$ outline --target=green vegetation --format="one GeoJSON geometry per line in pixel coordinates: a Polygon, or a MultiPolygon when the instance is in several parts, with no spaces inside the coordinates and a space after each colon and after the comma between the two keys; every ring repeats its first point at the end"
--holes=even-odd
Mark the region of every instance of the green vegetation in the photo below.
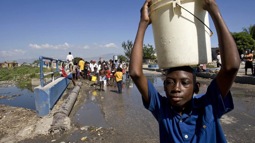
{"type": "MultiPolygon", "coordinates": [[[[144,43],[143,48],[143,59],[151,59],[155,60],[157,58],[155,54],[156,53],[155,48],[151,45],[149,44],[145,45],[144,43]]],[[[127,40],[127,42],[123,41],[125,42],[122,42],[122,47],[124,50],[125,55],[128,60],[130,59],[131,51],[133,47],[134,44],[133,41],[127,40]]]]}
{"type": "Polygon", "coordinates": [[[157,58],[155,54],[156,54],[155,48],[151,45],[149,44],[145,45],[144,43],[143,48],[143,59],[151,59],[155,60],[157,58]]]}
{"type": "Polygon", "coordinates": [[[254,24],[252,25],[251,25],[247,28],[243,28],[243,32],[244,32],[248,33],[255,41],[255,24],[254,24]]]}
{"type": "MultiPolygon", "coordinates": [[[[39,78],[39,75],[40,71],[39,67],[34,67],[26,65],[24,66],[17,67],[11,68],[0,68],[0,81],[13,81],[17,83],[17,86],[23,89],[24,88],[28,88],[29,90],[32,86],[31,83],[31,79],[34,78],[39,78]]],[[[44,71],[45,72],[49,72],[53,70],[45,68],[44,71]]]]}
{"type": "Polygon", "coordinates": [[[118,55],[118,59],[121,61],[123,61],[128,62],[128,61],[127,57],[122,55],[118,55]]]}
{"type": "Polygon", "coordinates": [[[128,60],[130,59],[131,51],[133,47],[133,41],[127,40],[127,42],[124,41],[122,44],[122,47],[124,50],[125,55],[128,60]]]}
{"type": "Polygon", "coordinates": [[[250,49],[250,50],[254,50],[255,48],[255,41],[248,33],[244,32],[241,32],[237,33],[232,33],[232,35],[234,39],[239,50],[240,51],[244,51],[250,49]]]}
{"type": "Polygon", "coordinates": [[[232,33],[232,35],[235,41],[240,54],[242,54],[245,52],[243,51],[250,50],[255,50],[255,24],[253,25],[248,26],[250,27],[245,28],[244,27],[242,32],[236,32],[232,33]]]}

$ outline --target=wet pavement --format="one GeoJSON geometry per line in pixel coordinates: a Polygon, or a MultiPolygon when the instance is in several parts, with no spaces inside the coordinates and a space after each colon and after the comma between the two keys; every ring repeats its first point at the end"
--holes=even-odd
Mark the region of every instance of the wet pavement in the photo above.
{"type": "MultiPolygon", "coordinates": [[[[121,94],[116,93],[117,87],[111,86],[106,86],[104,91],[99,91],[95,88],[89,86],[89,82],[85,81],[82,86],[78,99],[70,116],[73,128],[72,129],[61,134],[44,136],[39,136],[33,139],[26,140],[21,142],[51,142],[79,142],[112,143],[155,143],[159,142],[158,124],[150,112],[143,107],[141,96],[137,89],[133,84],[132,81],[126,82],[123,88],[123,93],[121,94]]],[[[229,113],[223,116],[221,120],[224,132],[229,143],[246,143],[255,142],[255,138],[254,134],[255,128],[255,85],[234,83],[232,90],[235,107],[235,109],[229,113]]],[[[164,94],[162,78],[160,73],[153,71],[147,71],[146,73],[148,77],[159,91],[162,94],[164,94]]],[[[201,83],[200,93],[204,93],[211,79],[199,78],[196,79],[201,83]]]]}
{"type": "MultiPolygon", "coordinates": [[[[117,91],[117,87],[111,86],[105,86],[105,91],[99,91],[94,87],[88,85],[92,84],[85,81],[83,84],[79,94],[79,99],[78,99],[70,116],[72,123],[73,128],[70,130],[62,134],[57,134],[53,136],[39,136],[35,138],[22,141],[20,141],[25,143],[32,142],[77,142],[114,142],[132,142],[136,143],[149,142],[151,143],[159,141],[158,136],[158,128],[156,120],[152,116],[150,112],[149,112],[143,107],[141,98],[137,88],[133,85],[132,81],[126,83],[123,87],[123,93],[118,95],[117,91]]],[[[152,74],[150,80],[157,85],[162,85],[162,80],[158,77],[152,74]]],[[[160,75],[159,73],[156,74],[160,75]]]]}

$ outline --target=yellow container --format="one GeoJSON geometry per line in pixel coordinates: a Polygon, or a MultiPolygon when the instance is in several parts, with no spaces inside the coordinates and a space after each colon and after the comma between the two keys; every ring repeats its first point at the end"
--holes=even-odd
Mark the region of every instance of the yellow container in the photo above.
{"type": "Polygon", "coordinates": [[[95,81],[93,82],[97,81],[97,76],[92,76],[91,81],[95,81]]]}

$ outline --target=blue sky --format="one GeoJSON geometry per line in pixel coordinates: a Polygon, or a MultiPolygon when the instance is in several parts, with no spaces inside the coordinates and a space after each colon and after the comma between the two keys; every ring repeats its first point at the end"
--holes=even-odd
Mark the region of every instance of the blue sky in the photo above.
{"type": "MultiPolygon", "coordinates": [[[[61,0],[0,0],[0,62],[22,59],[37,59],[42,56],[64,59],[69,51],[75,56],[84,58],[97,57],[107,54],[124,54],[121,44],[125,41],[130,40],[134,41],[140,16],[140,9],[145,0],[142,0],[61,0]]],[[[231,32],[240,32],[243,28],[255,23],[255,0],[244,0],[240,1],[232,0],[217,0],[221,12],[231,32]]],[[[153,33],[150,25],[146,34],[144,43],[154,45],[153,33]]],[[[210,20],[210,26],[215,34],[211,38],[212,47],[218,46],[217,36],[214,27],[210,20]]]]}

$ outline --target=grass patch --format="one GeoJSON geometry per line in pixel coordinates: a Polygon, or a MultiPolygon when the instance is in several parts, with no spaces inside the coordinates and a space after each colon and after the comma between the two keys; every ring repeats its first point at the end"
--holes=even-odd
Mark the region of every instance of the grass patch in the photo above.
{"type": "MultiPolygon", "coordinates": [[[[25,65],[27,66],[22,66],[10,68],[0,68],[0,81],[14,81],[16,82],[18,87],[22,89],[26,88],[30,89],[32,88],[31,81],[32,78],[39,78],[40,74],[40,69],[39,67],[35,67],[29,66],[25,65]]],[[[48,72],[55,71],[55,69],[44,68],[44,73],[48,72]]]]}

